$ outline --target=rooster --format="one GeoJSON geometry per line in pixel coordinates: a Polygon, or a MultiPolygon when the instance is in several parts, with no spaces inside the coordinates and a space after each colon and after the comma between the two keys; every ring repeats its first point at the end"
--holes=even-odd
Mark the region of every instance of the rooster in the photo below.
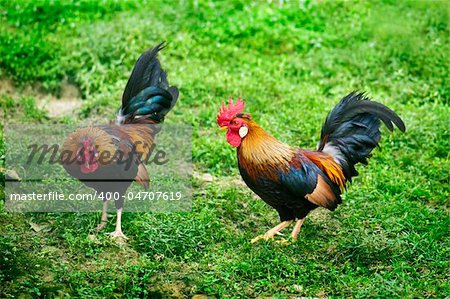
{"type": "Polygon", "coordinates": [[[291,235],[292,240],[296,241],[301,227],[308,213],[320,206],[334,211],[341,202],[341,193],[345,190],[347,182],[351,182],[352,178],[358,175],[355,165],[359,163],[367,164],[367,160],[371,155],[372,150],[377,147],[381,137],[380,128],[381,120],[391,132],[395,125],[404,133],[405,125],[399,116],[389,108],[379,103],[372,101],[362,93],[352,92],[343,98],[328,115],[322,127],[320,141],[316,150],[307,150],[292,147],[276,139],[260,127],[247,113],[243,113],[245,103],[239,98],[235,104],[231,98],[227,107],[223,102],[216,120],[220,127],[227,130],[226,139],[231,146],[236,147],[239,171],[247,186],[278,212],[281,223],[250,241],[253,243],[259,240],[273,240],[275,235],[295,222],[291,235]]]}
{"type": "MultiPolygon", "coordinates": [[[[135,65],[124,91],[122,98],[122,104],[117,117],[116,124],[112,125],[82,127],[70,134],[63,143],[62,152],[69,153],[69,157],[63,156],[62,165],[68,173],[99,193],[118,193],[119,197],[115,201],[117,216],[115,229],[110,235],[114,237],[126,238],[122,231],[121,220],[124,201],[123,196],[133,180],[148,189],[149,176],[146,168],[143,163],[150,154],[154,139],[160,128],[156,125],[163,122],[165,116],[173,107],[177,100],[179,93],[177,88],[168,84],[166,72],[162,69],[157,57],[158,52],[165,47],[163,42],[153,49],[147,51],[140,56],[135,65]]],[[[96,228],[100,230],[104,228],[107,222],[108,199],[104,198],[101,222],[96,228]]]]}

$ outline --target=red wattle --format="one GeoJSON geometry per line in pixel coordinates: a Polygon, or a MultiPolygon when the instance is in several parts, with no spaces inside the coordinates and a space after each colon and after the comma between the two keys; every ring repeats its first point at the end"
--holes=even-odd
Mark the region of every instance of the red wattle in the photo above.
{"type": "Polygon", "coordinates": [[[98,162],[95,162],[91,164],[90,163],[89,167],[86,167],[85,164],[81,164],[80,167],[81,165],[81,172],[85,174],[91,173],[97,170],[99,166],[98,162]]]}
{"type": "Polygon", "coordinates": [[[234,147],[238,147],[241,143],[241,138],[238,133],[238,132],[233,131],[229,129],[228,130],[226,135],[227,141],[230,145],[234,147]]]}

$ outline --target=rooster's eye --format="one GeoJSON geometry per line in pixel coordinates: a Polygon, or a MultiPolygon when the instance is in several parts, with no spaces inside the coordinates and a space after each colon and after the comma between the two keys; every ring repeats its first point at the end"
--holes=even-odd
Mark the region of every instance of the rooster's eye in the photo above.
{"type": "Polygon", "coordinates": [[[82,161],[83,159],[83,152],[81,148],[78,152],[76,157],[78,161],[82,161]]]}

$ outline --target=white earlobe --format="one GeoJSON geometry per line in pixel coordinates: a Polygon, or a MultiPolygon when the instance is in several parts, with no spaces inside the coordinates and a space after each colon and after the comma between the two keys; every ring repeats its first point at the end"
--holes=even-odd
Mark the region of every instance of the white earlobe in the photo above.
{"type": "Polygon", "coordinates": [[[239,135],[242,139],[243,138],[248,134],[248,127],[244,126],[242,126],[239,130],[239,135]]]}

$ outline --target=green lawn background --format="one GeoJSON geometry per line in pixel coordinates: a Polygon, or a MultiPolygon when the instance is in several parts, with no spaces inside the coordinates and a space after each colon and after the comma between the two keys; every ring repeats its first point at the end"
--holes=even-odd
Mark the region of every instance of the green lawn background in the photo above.
{"type": "MultiPolygon", "coordinates": [[[[192,213],[157,214],[153,213],[124,214],[124,231],[131,237],[127,244],[118,244],[102,234],[96,235],[92,229],[99,220],[99,213],[81,214],[11,214],[0,207],[0,297],[140,297],[191,297],[197,294],[228,298],[313,296],[322,297],[417,297],[442,298],[450,295],[448,270],[450,266],[449,159],[450,137],[449,4],[443,1],[153,1],[1,1],[0,6],[0,67],[1,71],[0,108],[4,125],[10,123],[76,124],[80,122],[103,123],[113,119],[131,68],[141,51],[165,40],[168,46],[160,56],[171,83],[180,87],[180,101],[166,119],[168,123],[190,124],[193,128],[194,196],[192,213]],[[359,166],[360,175],[349,188],[339,209],[334,213],[318,209],[307,218],[298,242],[288,247],[272,243],[249,244],[250,239],[277,223],[277,215],[241,184],[236,165],[235,149],[230,147],[214,121],[221,100],[241,95],[246,101],[246,109],[260,125],[283,141],[299,147],[315,148],[324,117],[341,97],[355,89],[367,91],[368,95],[396,111],[405,120],[407,132],[389,134],[384,128],[381,149],[376,151],[368,166],[359,166]],[[63,97],[66,86],[76,89],[74,100],[82,105],[69,115],[55,116],[39,108],[40,96],[63,97]],[[213,181],[200,179],[207,173],[213,175],[213,181]]],[[[4,137],[0,141],[0,165],[4,179],[4,137]]],[[[113,216],[107,230],[113,230],[113,216]]]]}

